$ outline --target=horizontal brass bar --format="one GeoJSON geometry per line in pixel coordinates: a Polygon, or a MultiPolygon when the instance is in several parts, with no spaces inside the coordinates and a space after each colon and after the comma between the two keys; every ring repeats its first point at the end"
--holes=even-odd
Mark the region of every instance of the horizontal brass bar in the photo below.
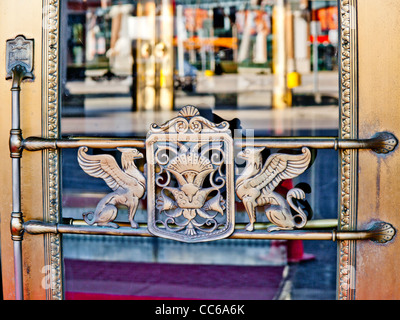
{"type": "MultiPolygon", "coordinates": [[[[391,151],[397,146],[397,140],[391,133],[382,132],[369,139],[362,139],[358,140],[352,139],[340,139],[336,137],[268,137],[235,138],[234,145],[239,148],[250,147],[283,148],[289,148],[287,149],[306,147],[318,149],[371,149],[378,153],[386,153],[391,151]]],[[[47,139],[36,137],[30,137],[22,140],[22,149],[32,151],[47,149],[77,148],[85,146],[91,148],[106,148],[113,149],[119,147],[126,147],[145,148],[145,138],[124,138],[81,138],[47,139]]]]}
{"type": "Polygon", "coordinates": [[[255,137],[254,140],[250,139],[242,140],[244,139],[236,139],[234,143],[236,147],[240,148],[244,148],[250,146],[258,147],[275,148],[299,148],[306,147],[320,149],[338,149],[338,138],[333,137],[321,138],[318,137],[314,138],[303,137],[279,138],[261,138],[255,137]]]}
{"type": "Polygon", "coordinates": [[[317,149],[370,149],[377,153],[387,153],[393,151],[398,143],[397,139],[393,134],[386,132],[382,132],[375,134],[371,139],[340,139],[336,137],[263,137],[245,140],[241,139],[235,139],[235,146],[243,148],[250,145],[255,147],[278,148],[296,148],[307,147],[317,149]]]}
{"type": "MultiPolygon", "coordinates": [[[[330,229],[337,228],[338,224],[338,219],[317,219],[308,221],[304,227],[304,229],[330,229]]],[[[77,225],[86,226],[88,225],[84,220],[72,219],[68,218],[64,220],[68,223],[67,224],[79,226],[77,225]]],[[[265,223],[259,222],[254,224],[255,230],[266,230],[268,227],[274,225],[271,223],[265,223]]],[[[244,229],[248,225],[245,223],[236,223],[234,227],[238,230],[244,229]]],[[[121,227],[130,227],[130,223],[126,222],[118,222],[114,221],[121,227]]],[[[138,224],[142,227],[147,227],[146,224],[138,224]]]]}
{"type": "Polygon", "coordinates": [[[372,139],[355,140],[353,139],[341,139],[334,137],[328,137],[324,138],[318,137],[314,138],[300,137],[293,137],[289,138],[255,138],[254,141],[248,140],[250,141],[241,140],[243,141],[235,141],[235,146],[243,148],[249,145],[252,145],[256,147],[277,148],[297,148],[306,147],[318,149],[370,149],[376,146],[376,141],[372,139]]]}
{"type": "Polygon", "coordinates": [[[25,150],[32,151],[36,151],[46,149],[57,149],[86,147],[93,148],[106,148],[113,149],[119,147],[126,147],[145,148],[145,139],[139,139],[101,138],[103,139],[95,138],[88,138],[76,139],[72,138],[68,139],[47,139],[36,137],[30,137],[22,141],[22,146],[25,150]]]}
{"type": "MultiPolygon", "coordinates": [[[[264,230],[258,230],[251,232],[236,229],[229,238],[232,239],[252,239],[275,240],[329,240],[333,241],[344,240],[370,240],[375,242],[384,243],[389,241],[395,236],[395,230],[390,224],[383,222],[377,222],[367,230],[355,231],[338,231],[335,229],[327,231],[311,231],[293,230],[268,232],[264,230]]],[[[32,220],[24,223],[24,230],[30,234],[42,234],[47,233],[101,235],[130,236],[136,236],[153,237],[146,228],[142,226],[137,229],[126,227],[113,228],[111,227],[101,227],[85,225],[71,221],[74,224],[55,224],[32,220]]]]}

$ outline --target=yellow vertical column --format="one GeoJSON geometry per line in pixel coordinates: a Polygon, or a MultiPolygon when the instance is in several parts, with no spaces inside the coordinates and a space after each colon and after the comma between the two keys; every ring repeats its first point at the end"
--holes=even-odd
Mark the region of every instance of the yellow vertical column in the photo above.
{"type": "Polygon", "coordinates": [[[143,0],[138,2],[137,7],[137,16],[141,18],[144,23],[142,23],[141,28],[147,28],[142,30],[141,31],[141,38],[138,39],[137,44],[137,110],[154,110],[156,105],[156,98],[155,61],[155,57],[154,53],[155,49],[155,16],[156,6],[154,1],[143,0]]]}
{"type": "Polygon", "coordinates": [[[272,101],[273,108],[279,109],[283,109],[291,105],[291,98],[290,91],[287,87],[287,80],[286,76],[287,70],[287,54],[286,25],[286,0],[277,0],[273,8],[272,30],[273,34],[273,44],[272,42],[273,50],[273,69],[274,79],[272,101]]]}
{"type": "Polygon", "coordinates": [[[174,61],[173,32],[173,19],[174,17],[172,4],[170,0],[162,0],[160,10],[159,23],[160,23],[159,27],[158,42],[156,45],[156,52],[155,52],[157,64],[157,72],[159,72],[159,90],[158,95],[159,100],[158,103],[161,110],[173,110],[173,83],[174,61]]]}

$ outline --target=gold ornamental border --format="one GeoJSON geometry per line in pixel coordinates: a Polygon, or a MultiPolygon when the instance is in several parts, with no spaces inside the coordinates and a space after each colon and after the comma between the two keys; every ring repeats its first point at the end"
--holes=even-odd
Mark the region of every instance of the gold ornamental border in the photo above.
{"type": "MultiPolygon", "coordinates": [[[[42,74],[43,78],[42,89],[42,136],[48,138],[58,138],[60,134],[60,128],[59,124],[60,120],[59,81],[59,62],[60,52],[59,47],[60,43],[59,38],[60,16],[60,0],[44,0],[42,10],[42,74]]],[[[43,201],[44,205],[43,216],[43,220],[55,223],[60,222],[61,217],[59,204],[60,182],[60,167],[59,163],[60,159],[58,150],[44,150],[42,154],[43,172],[43,201]]],[[[46,234],[44,243],[45,249],[45,265],[51,266],[51,285],[46,288],[46,298],[50,300],[59,300],[63,299],[63,285],[62,254],[61,235],[53,234],[46,234]]]]}
{"type": "MultiPolygon", "coordinates": [[[[358,109],[357,105],[358,91],[358,80],[357,61],[358,57],[357,40],[357,0],[340,0],[339,14],[340,52],[340,119],[339,134],[342,139],[358,139],[358,109]]],[[[348,231],[356,229],[357,201],[356,193],[357,187],[357,182],[358,150],[345,149],[340,151],[340,187],[339,208],[340,208],[338,229],[348,231]]],[[[337,296],[338,300],[350,300],[354,299],[355,273],[355,241],[346,240],[338,242],[338,258],[337,277],[338,281],[337,296]]]]}
{"type": "MultiPolygon", "coordinates": [[[[340,127],[340,139],[356,139],[358,135],[357,124],[357,75],[357,0],[339,0],[340,36],[340,127]]],[[[60,134],[59,68],[60,48],[59,33],[61,0],[43,0],[43,53],[42,120],[42,132],[44,138],[59,138],[60,134]]],[[[340,203],[339,226],[340,230],[354,230],[356,225],[356,193],[357,180],[356,176],[357,168],[357,150],[344,149],[340,151],[340,203]]],[[[55,223],[60,222],[60,209],[59,205],[60,179],[59,150],[43,150],[43,157],[44,199],[44,221],[55,223]]],[[[354,299],[355,267],[355,241],[351,240],[339,241],[338,282],[338,299],[345,300],[354,299]]],[[[59,300],[63,298],[63,280],[61,235],[50,233],[45,235],[46,264],[51,266],[51,284],[47,290],[46,295],[48,299],[59,300]]]]}

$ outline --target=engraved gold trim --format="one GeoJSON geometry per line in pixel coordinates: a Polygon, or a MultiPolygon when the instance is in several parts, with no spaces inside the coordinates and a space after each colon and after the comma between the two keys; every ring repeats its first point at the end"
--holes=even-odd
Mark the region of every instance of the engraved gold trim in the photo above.
{"type": "MultiPolygon", "coordinates": [[[[42,22],[43,34],[42,58],[43,62],[42,73],[43,77],[42,90],[42,137],[47,138],[59,138],[59,46],[59,0],[43,0],[43,18],[42,22]]],[[[59,166],[59,151],[55,150],[44,150],[42,158],[44,191],[43,196],[43,220],[53,223],[60,222],[59,203],[59,183],[60,179],[59,166]]],[[[46,299],[59,300],[63,298],[61,246],[61,235],[57,234],[45,234],[45,265],[51,265],[51,284],[46,290],[46,299]]]]}
{"type": "MultiPolygon", "coordinates": [[[[345,139],[358,139],[358,134],[357,97],[358,93],[357,84],[357,59],[358,55],[357,48],[357,0],[340,0],[339,14],[340,22],[340,48],[341,52],[340,79],[340,138],[345,139]]],[[[339,230],[355,230],[356,226],[356,214],[357,164],[358,150],[345,149],[340,151],[340,201],[339,230]]],[[[338,268],[338,285],[337,296],[339,300],[349,300],[354,298],[355,268],[355,241],[347,240],[339,241],[338,268]]]]}

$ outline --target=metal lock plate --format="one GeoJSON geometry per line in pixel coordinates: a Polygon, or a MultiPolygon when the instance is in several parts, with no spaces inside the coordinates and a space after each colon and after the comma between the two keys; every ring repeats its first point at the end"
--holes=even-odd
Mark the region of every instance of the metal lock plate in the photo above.
{"type": "Polygon", "coordinates": [[[27,73],[31,73],[33,70],[33,55],[34,39],[26,39],[24,36],[20,35],[13,39],[6,41],[6,79],[12,78],[12,69],[17,66],[21,66],[25,68],[27,73]]]}

